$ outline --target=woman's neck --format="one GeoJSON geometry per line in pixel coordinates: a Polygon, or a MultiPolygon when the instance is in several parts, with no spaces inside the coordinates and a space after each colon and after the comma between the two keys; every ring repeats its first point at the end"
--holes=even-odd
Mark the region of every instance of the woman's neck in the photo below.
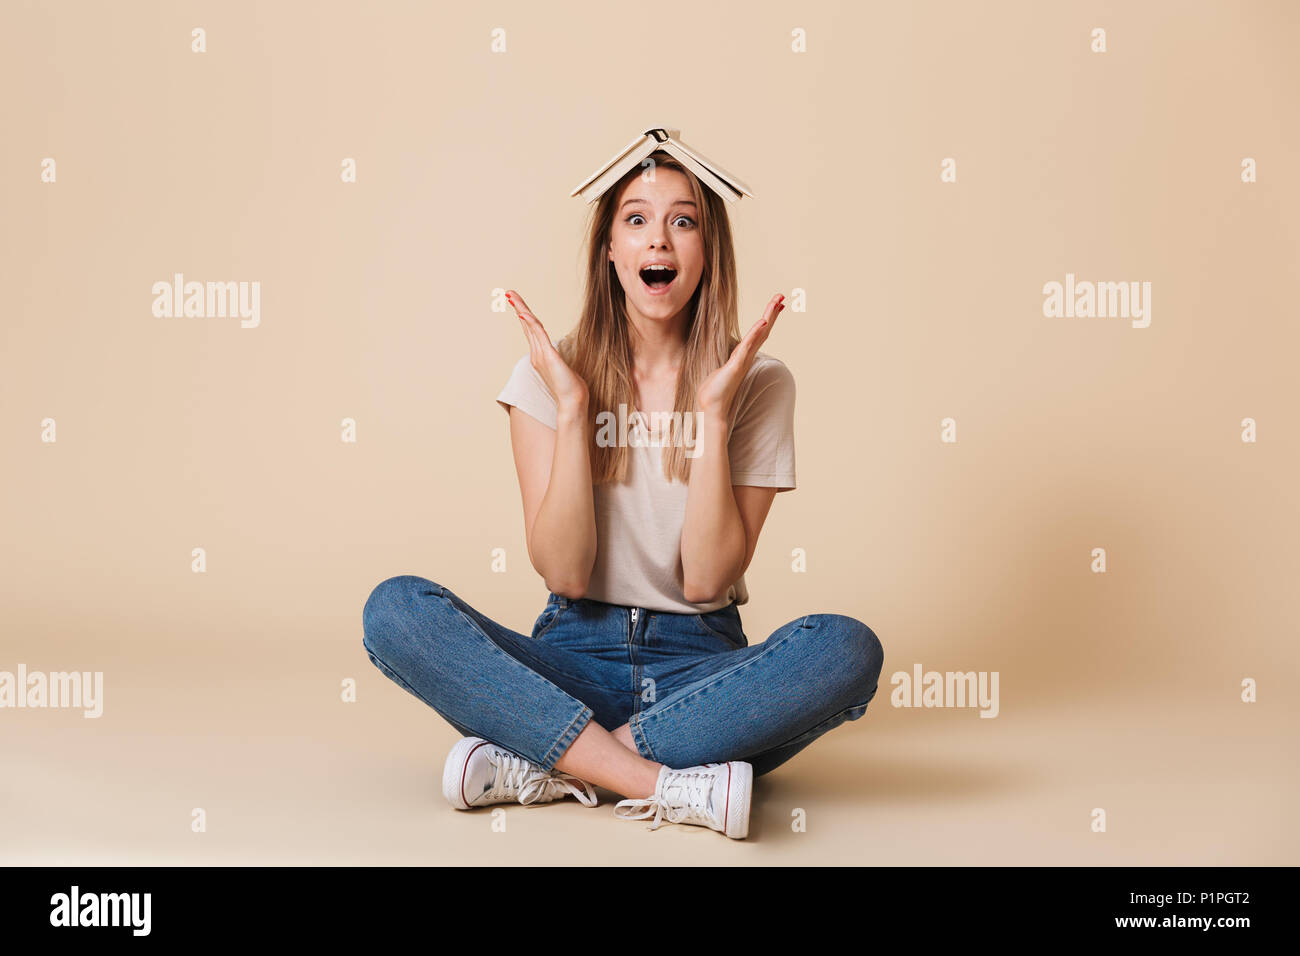
{"type": "Polygon", "coordinates": [[[685,352],[686,334],[686,321],[684,311],[666,321],[648,319],[629,310],[629,322],[631,329],[631,345],[633,360],[633,372],[638,378],[653,379],[663,375],[676,375],[685,352]]]}

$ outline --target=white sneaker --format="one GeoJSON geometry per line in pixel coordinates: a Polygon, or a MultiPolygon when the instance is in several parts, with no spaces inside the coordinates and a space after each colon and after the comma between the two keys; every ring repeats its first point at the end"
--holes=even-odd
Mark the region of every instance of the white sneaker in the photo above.
{"type": "Polygon", "coordinates": [[[683,769],[661,768],[653,797],[618,801],[614,814],[621,819],[634,820],[654,818],[653,830],[664,822],[705,825],[734,839],[743,839],[747,836],[753,777],[752,764],[740,761],[732,761],[721,764],[711,764],[683,769]]]}
{"type": "Polygon", "coordinates": [[[593,807],[599,802],[591,785],[574,776],[556,771],[549,772],[516,754],[478,737],[464,737],[454,746],[444,766],[443,787],[444,796],[457,809],[467,809],[494,804],[516,802],[524,805],[546,803],[570,794],[586,806],[593,807]]]}

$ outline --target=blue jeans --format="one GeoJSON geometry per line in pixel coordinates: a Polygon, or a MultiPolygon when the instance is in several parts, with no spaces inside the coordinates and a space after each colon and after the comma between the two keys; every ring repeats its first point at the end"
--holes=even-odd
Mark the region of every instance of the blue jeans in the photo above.
{"type": "Polygon", "coordinates": [[[750,647],[736,605],[699,615],[661,612],[551,594],[529,636],[510,630],[475,610],[445,587],[419,576],[401,575],[385,580],[372,591],[363,610],[364,646],[371,661],[385,675],[438,712],[461,734],[486,738],[550,771],[590,720],[611,731],[627,722],[641,756],[676,769],[737,759],[752,763],[755,775],[768,772],[841,723],[861,717],[874,696],[883,662],[882,646],[871,628],[849,616],[815,613],[785,624],[760,645],[750,647]]]}

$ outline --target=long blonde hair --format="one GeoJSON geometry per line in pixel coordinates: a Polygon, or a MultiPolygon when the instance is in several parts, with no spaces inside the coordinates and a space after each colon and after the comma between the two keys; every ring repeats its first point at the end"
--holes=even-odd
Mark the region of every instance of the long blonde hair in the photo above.
{"type": "MultiPolygon", "coordinates": [[[[589,448],[593,484],[626,480],[630,449],[625,441],[598,445],[596,416],[602,411],[614,412],[622,402],[629,410],[635,409],[630,328],[621,285],[608,253],[617,201],[626,184],[642,173],[638,165],[600,196],[589,219],[586,242],[587,276],[583,308],[578,326],[555,345],[570,368],[587,383],[589,394],[589,448]]],[[[690,463],[681,436],[679,413],[695,412],[695,393],[704,379],[726,361],[739,340],[737,274],[731,229],[724,199],[702,184],[694,174],[665,151],[651,153],[656,169],[672,169],[684,173],[696,205],[704,252],[704,264],[700,282],[688,306],[687,339],[678,378],[671,429],[661,456],[665,478],[689,481],[690,463]]]]}

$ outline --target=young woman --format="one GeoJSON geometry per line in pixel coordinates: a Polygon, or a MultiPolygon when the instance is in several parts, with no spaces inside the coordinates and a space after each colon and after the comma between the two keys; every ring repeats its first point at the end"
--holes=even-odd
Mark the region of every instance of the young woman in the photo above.
{"type": "Polygon", "coordinates": [[[597,804],[592,783],[627,797],[615,806],[616,817],[705,825],[736,839],[747,836],[752,783],[843,722],[861,717],[875,694],[884,654],[874,631],[858,620],[838,614],[813,614],[793,620],[751,648],[737,608],[749,600],[744,578],[775,493],[795,487],[793,434],[794,380],[782,362],[760,351],[784,305],[778,294],[742,340],[738,332],[735,258],[725,202],[667,153],[655,152],[651,179],[635,169],[599,198],[590,225],[586,300],[578,327],[556,346],[518,293],[507,292],[529,346],[497,400],[507,410],[531,562],[550,592],[529,636],[512,631],[471,607],[445,586],[414,575],[393,576],[376,587],[364,607],[364,647],[375,666],[465,734],[444,763],[443,794],[459,810],[503,802],[544,803],[570,794],[589,807],[597,804]]]}

